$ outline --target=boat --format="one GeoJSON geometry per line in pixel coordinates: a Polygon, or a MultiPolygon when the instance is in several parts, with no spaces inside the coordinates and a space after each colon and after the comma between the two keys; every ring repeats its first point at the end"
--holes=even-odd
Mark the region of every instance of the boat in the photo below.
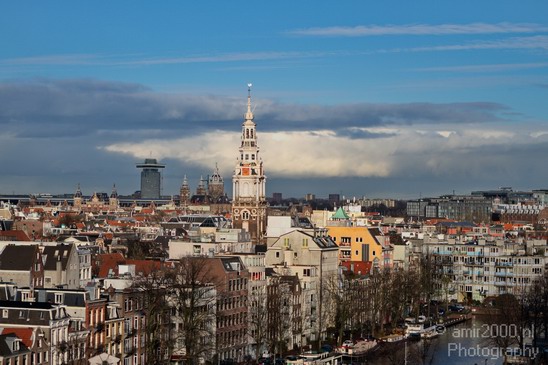
{"type": "Polygon", "coordinates": [[[405,336],[410,339],[415,339],[426,338],[426,334],[428,333],[428,336],[433,336],[432,334],[433,332],[437,334],[436,328],[438,327],[434,324],[430,323],[423,322],[425,323],[408,324],[405,332],[405,336]]]}
{"type": "Polygon", "coordinates": [[[406,339],[407,338],[403,335],[397,334],[393,334],[391,335],[385,336],[379,339],[380,342],[385,343],[394,343],[402,341],[406,339]]]}

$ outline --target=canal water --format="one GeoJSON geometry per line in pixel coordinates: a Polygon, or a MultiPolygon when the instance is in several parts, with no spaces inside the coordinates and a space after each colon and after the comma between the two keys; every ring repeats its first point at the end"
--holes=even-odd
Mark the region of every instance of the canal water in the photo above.
{"type": "Polygon", "coordinates": [[[509,336],[513,336],[512,328],[499,328],[487,323],[479,317],[473,317],[472,319],[457,325],[444,329],[440,329],[441,334],[435,338],[405,343],[389,344],[368,355],[367,360],[357,359],[354,363],[365,363],[369,365],[486,365],[503,365],[504,351],[495,344],[492,338],[493,332],[503,330],[509,336]]]}

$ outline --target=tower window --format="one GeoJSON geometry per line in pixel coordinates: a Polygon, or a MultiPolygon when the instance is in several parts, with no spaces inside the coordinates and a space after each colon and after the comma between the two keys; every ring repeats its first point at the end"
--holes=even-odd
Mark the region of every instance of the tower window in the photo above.
{"type": "Polygon", "coordinates": [[[245,156],[245,160],[248,160],[249,159],[249,155],[247,153],[245,156]]]}
{"type": "Polygon", "coordinates": [[[250,216],[248,211],[243,211],[242,214],[242,219],[245,220],[249,220],[250,216]]]}
{"type": "Polygon", "coordinates": [[[250,133],[250,137],[253,138],[253,130],[251,130],[250,133]]]}
{"type": "Polygon", "coordinates": [[[249,138],[249,129],[246,129],[246,138],[249,138]]]}
{"type": "Polygon", "coordinates": [[[255,160],[255,154],[252,154],[251,157],[252,160],[255,160]]]}

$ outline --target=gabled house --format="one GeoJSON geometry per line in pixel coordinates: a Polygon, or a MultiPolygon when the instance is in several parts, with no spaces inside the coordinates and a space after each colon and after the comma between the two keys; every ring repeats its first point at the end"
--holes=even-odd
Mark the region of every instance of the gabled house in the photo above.
{"type": "Polygon", "coordinates": [[[11,334],[16,336],[21,339],[22,343],[31,351],[29,363],[28,358],[26,362],[19,360],[19,362],[12,361],[12,363],[42,365],[50,365],[50,347],[49,343],[45,338],[44,331],[40,328],[20,328],[4,327],[2,330],[2,335],[7,335],[11,334]]]}
{"type": "Polygon", "coordinates": [[[54,305],[50,303],[46,303],[15,301],[0,301],[0,327],[41,329],[44,334],[44,339],[49,345],[49,350],[44,354],[49,360],[49,364],[60,364],[68,361],[68,353],[69,330],[70,317],[65,310],[64,306],[54,305]]]}
{"type": "Polygon", "coordinates": [[[59,244],[55,246],[45,246],[43,252],[45,287],[57,287],[61,286],[70,289],[75,289],[80,287],[80,281],[79,258],[76,246],[73,244],[59,244]]]}
{"type": "Polygon", "coordinates": [[[6,246],[0,255],[0,281],[5,282],[11,282],[20,287],[42,287],[44,284],[44,269],[41,256],[38,245],[10,245],[6,246]]]}
{"type": "Polygon", "coordinates": [[[31,352],[28,347],[24,344],[22,340],[14,334],[7,334],[3,335],[0,335],[0,364],[29,364],[31,357],[31,352]]]}

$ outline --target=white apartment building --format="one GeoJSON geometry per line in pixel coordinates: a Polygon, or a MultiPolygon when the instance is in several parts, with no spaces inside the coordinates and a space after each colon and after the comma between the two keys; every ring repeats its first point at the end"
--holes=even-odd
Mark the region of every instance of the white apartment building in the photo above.
{"type": "Polygon", "coordinates": [[[326,289],[331,285],[337,285],[338,253],[338,246],[327,234],[325,230],[306,231],[302,230],[294,230],[281,236],[268,246],[265,258],[266,267],[272,267],[277,274],[295,276],[299,279],[302,290],[302,298],[301,309],[303,324],[302,328],[303,344],[317,340],[319,336],[323,337],[327,328],[332,324],[333,318],[331,318],[333,313],[326,289]]]}
{"type": "Polygon", "coordinates": [[[489,242],[485,240],[479,240],[473,243],[459,243],[452,240],[441,242],[424,242],[421,250],[423,255],[431,255],[439,274],[444,275],[452,280],[449,289],[450,296],[460,301],[471,300],[483,301],[487,296],[495,296],[507,293],[521,296],[537,277],[545,274],[548,267],[548,247],[545,240],[529,241],[522,243],[505,242],[501,240],[489,242]]]}

